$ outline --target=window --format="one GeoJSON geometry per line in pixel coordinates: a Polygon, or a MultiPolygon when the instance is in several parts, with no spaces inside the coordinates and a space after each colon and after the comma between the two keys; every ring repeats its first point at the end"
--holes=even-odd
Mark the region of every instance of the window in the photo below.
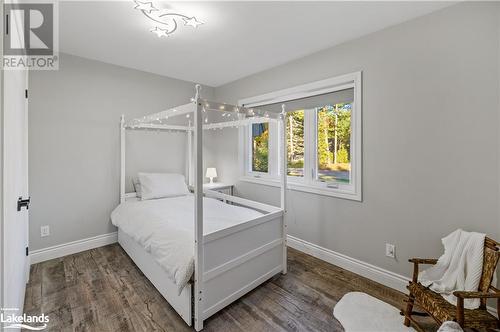
{"type": "Polygon", "coordinates": [[[287,112],[287,119],[286,128],[287,130],[287,175],[295,177],[304,177],[304,110],[297,110],[299,111],[287,112]]]}
{"type": "Polygon", "coordinates": [[[350,147],[351,137],[351,116],[352,102],[343,103],[325,106],[317,109],[317,180],[324,182],[331,182],[350,183],[351,165],[350,159],[351,151],[350,147]]]}
{"type": "Polygon", "coordinates": [[[279,185],[279,145],[286,142],[287,150],[287,168],[288,182],[291,189],[357,200],[361,200],[361,73],[354,73],[244,100],[239,103],[271,112],[280,112],[284,103],[286,112],[285,133],[280,133],[279,126],[276,122],[262,123],[254,123],[242,130],[247,135],[241,135],[246,152],[242,152],[247,156],[243,161],[246,171],[242,180],[272,185],[279,185]]]}
{"type": "Polygon", "coordinates": [[[268,171],[269,139],[269,123],[253,123],[252,126],[252,172],[262,172],[267,173],[268,171]]]}

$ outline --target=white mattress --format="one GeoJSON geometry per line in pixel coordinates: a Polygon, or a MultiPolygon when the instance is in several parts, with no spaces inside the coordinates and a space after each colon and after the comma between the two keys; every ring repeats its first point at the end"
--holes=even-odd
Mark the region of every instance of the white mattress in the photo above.
{"type": "MultiPolygon", "coordinates": [[[[152,254],[153,257],[166,272],[169,277],[178,287],[179,295],[192,276],[194,268],[194,195],[176,197],[142,201],[138,200],[123,202],[111,214],[112,223],[152,254]]],[[[246,208],[226,204],[218,200],[210,198],[204,198],[204,235],[253,219],[263,214],[257,211],[246,208]]]]}

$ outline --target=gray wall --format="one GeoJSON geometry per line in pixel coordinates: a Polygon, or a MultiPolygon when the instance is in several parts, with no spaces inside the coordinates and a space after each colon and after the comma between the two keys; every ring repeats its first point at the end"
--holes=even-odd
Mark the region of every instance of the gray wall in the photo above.
{"type": "MultiPolygon", "coordinates": [[[[498,51],[499,55],[497,56],[498,64],[498,72],[497,83],[498,81],[497,89],[498,103],[498,125],[500,129],[500,22],[498,25],[498,51]]],[[[498,144],[497,150],[498,156],[498,161],[500,165],[500,135],[499,133],[498,138],[499,139],[498,144]]],[[[500,21],[500,10],[498,10],[498,15],[497,19],[499,23],[500,21]]],[[[500,202],[499,202],[498,206],[499,212],[498,211],[499,217],[499,221],[500,219],[500,202]]],[[[497,268],[497,273],[500,273],[500,267],[497,268]]],[[[499,181],[499,197],[500,195],[500,179],[499,181]]],[[[500,231],[500,221],[499,223],[499,233],[500,231]]],[[[500,282],[497,282],[497,285],[500,284],[500,282]]],[[[499,173],[500,171],[500,166],[499,168],[499,173]]],[[[500,200],[500,196],[499,199],[500,200]]]]}
{"type": "MultiPolygon", "coordinates": [[[[499,3],[462,3],[432,14],[364,37],[217,88],[215,98],[228,102],[346,73],[363,70],[363,202],[358,202],[292,191],[289,196],[289,233],[304,240],[404,275],[411,274],[407,257],[437,257],[442,251],[440,238],[458,228],[485,232],[496,239],[500,238],[499,215],[499,74],[499,3]],[[384,257],[385,242],[396,244],[397,260],[384,257]]],[[[237,165],[237,140],[235,131],[232,137],[225,137],[214,157],[223,181],[235,181],[238,173],[232,165],[237,165]]],[[[254,200],[279,204],[279,194],[277,188],[247,183],[237,182],[237,194],[254,200]]]]}
{"type": "MultiPolygon", "coordinates": [[[[119,115],[123,114],[130,119],[187,103],[194,94],[194,83],[177,80],[68,55],[62,53],[59,71],[33,71],[30,76],[29,135],[29,174],[32,203],[30,207],[30,249],[34,250],[115,231],[109,220],[110,213],[119,202],[119,115]],[[40,225],[50,225],[51,236],[40,238],[40,225]]],[[[127,163],[129,176],[139,170],[184,172],[185,162],[183,157],[185,152],[185,135],[181,134],[132,132],[127,135],[127,163]]],[[[203,97],[213,98],[213,88],[203,88],[203,97]]]]}
{"type": "MultiPolygon", "coordinates": [[[[362,69],[364,75],[363,112],[363,203],[297,192],[289,192],[290,234],[319,245],[401,274],[410,274],[406,258],[412,256],[435,257],[441,253],[440,237],[459,227],[485,232],[500,239],[499,214],[500,96],[500,11],[498,3],[464,3],[315,54],[215,89],[204,88],[204,96],[228,102],[362,69]],[[385,258],[384,242],[396,244],[397,260],[385,258]]],[[[30,77],[30,190],[33,201],[30,211],[30,246],[33,250],[115,231],[109,220],[109,214],[118,203],[119,163],[118,117],[122,113],[131,118],[185,103],[193,94],[194,84],[63,54],[59,71],[34,71],[30,77]],[[40,225],[51,225],[51,237],[40,238],[40,225]]],[[[139,170],[184,171],[184,159],[177,156],[184,153],[185,139],[181,134],[147,134],[135,132],[127,135],[129,176],[139,170]]],[[[222,181],[236,181],[238,177],[237,160],[237,130],[207,132],[205,139],[206,166],[216,166],[222,181]]],[[[238,195],[278,205],[279,197],[277,188],[237,182],[238,195]]]]}

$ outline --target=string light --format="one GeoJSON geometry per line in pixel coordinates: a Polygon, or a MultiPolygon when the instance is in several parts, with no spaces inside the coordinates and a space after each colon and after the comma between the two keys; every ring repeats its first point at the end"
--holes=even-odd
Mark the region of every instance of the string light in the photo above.
{"type": "MultiPolygon", "coordinates": [[[[209,130],[214,130],[228,128],[238,128],[248,125],[253,120],[262,119],[262,122],[267,122],[282,119],[280,114],[260,109],[247,108],[243,106],[235,106],[227,104],[217,103],[213,104],[211,110],[208,101],[203,101],[201,111],[204,113],[200,120],[204,124],[203,128],[209,130]],[[212,112],[216,115],[212,123],[210,121],[212,118],[208,111],[212,112]]],[[[157,113],[144,116],[140,118],[132,119],[124,125],[126,129],[139,129],[151,131],[174,133],[180,133],[193,130],[191,126],[192,113],[187,113],[184,109],[181,113],[178,109],[169,109],[157,113]],[[181,125],[181,124],[169,126],[168,118],[180,114],[185,115],[185,122],[190,123],[187,125],[181,125]]]]}

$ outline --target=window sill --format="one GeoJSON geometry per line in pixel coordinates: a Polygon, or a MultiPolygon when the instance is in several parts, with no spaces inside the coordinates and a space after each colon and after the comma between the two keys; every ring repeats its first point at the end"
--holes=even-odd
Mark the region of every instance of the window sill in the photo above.
{"type": "MultiPolygon", "coordinates": [[[[287,184],[287,188],[291,190],[319,195],[351,200],[358,201],[362,201],[361,193],[355,193],[344,191],[341,189],[335,189],[325,188],[317,186],[313,186],[289,181],[288,179],[287,184]]],[[[274,187],[280,187],[280,180],[273,178],[257,178],[249,176],[244,176],[239,178],[239,181],[256,184],[274,187]]]]}

